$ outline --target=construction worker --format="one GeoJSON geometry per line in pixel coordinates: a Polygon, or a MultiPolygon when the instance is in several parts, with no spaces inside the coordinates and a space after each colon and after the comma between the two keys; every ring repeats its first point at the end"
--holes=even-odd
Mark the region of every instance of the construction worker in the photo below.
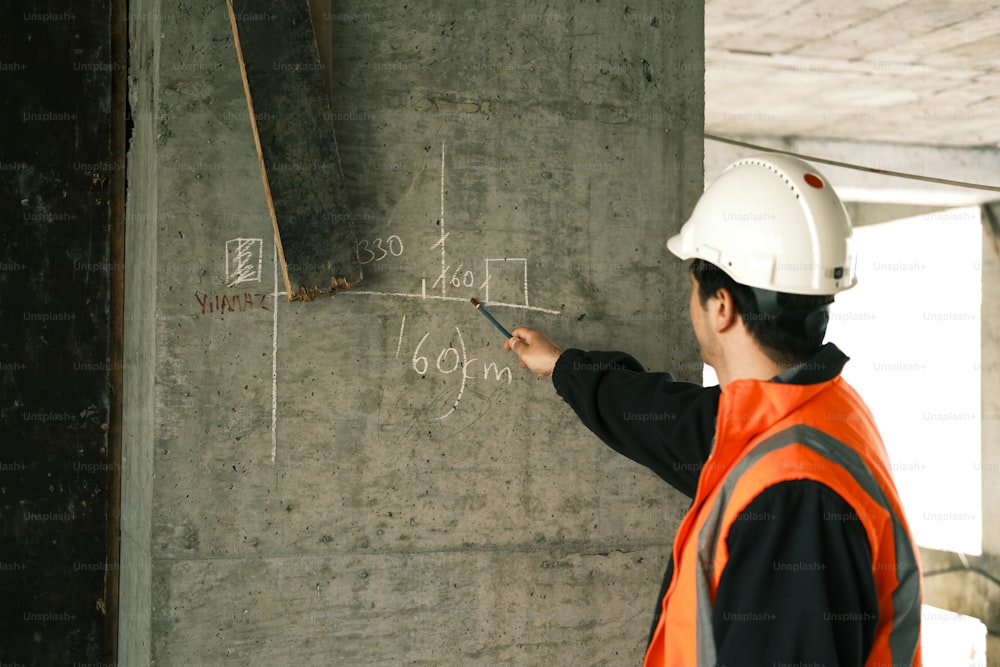
{"type": "Polygon", "coordinates": [[[888,458],[870,411],[840,374],[848,358],[832,343],[823,344],[833,295],[856,285],[849,216],[832,188],[814,166],[786,155],[760,155],[736,161],[708,186],[682,230],[666,243],[672,254],[691,262],[690,318],[703,361],[715,369],[720,385],[709,387],[675,381],[671,374],[648,372],[627,353],[563,350],[539,331],[519,326],[505,345],[539,377],[551,376],[556,390],[593,432],[614,449],[646,467],[693,500],[677,532],[655,612],[644,665],[673,667],[920,666],[921,583],[919,561],[891,474],[888,458]]]}

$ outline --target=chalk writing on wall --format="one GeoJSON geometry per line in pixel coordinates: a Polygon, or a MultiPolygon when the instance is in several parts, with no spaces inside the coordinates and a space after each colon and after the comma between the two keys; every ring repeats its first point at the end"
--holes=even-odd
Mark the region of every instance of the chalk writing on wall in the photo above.
{"type": "Polygon", "coordinates": [[[390,256],[395,257],[399,257],[403,254],[404,250],[402,239],[397,235],[390,235],[384,239],[378,238],[371,240],[360,240],[358,246],[358,251],[359,259],[361,264],[369,264],[373,262],[381,262],[390,256]]]}
{"type": "MultiPolygon", "coordinates": [[[[487,305],[557,314],[561,311],[531,305],[529,300],[528,285],[528,257],[482,258],[482,264],[451,263],[448,256],[447,242],[451,234],[447,226],[446,193],[446,144],[442,141],[441,148],[439,217],[435,222],[438,234],[428,249],[441,254],[437,276],[421,278],[419,291],[415,293],[402,291],[352,290],[352,295],[370,295],[446,301],[469,302],[470,290],[480,290],[484,297],[482,301],[487,305]],[[448,290],[459,290],[461,295],[451,295],[448,290]]],[[[359,254],[362,264],[370,264],[401,257],[404,253],[404,242],[398,235],[360,241],[359,254]]]]}
{"type": "Polygon", "coordinates": [[[248,282],[260,282],[263,258],[263,247],[261,238],[236,238],[226,241],[226,280],[229,287],[248,282]]]}
{"type": "Polygon", "coordinates": [[[397,359],[403,358],[413,372],[421,376],[432,374],[458,378],[454,399],[447,411],[435,418],[439,420],[446,419],[458,409],[469,381],[480,381],[508,385],[512,382],[512,373],[508,366],[501,367],[495,362],[489,362],[470,356],[460,327],[454,326],[454,332],[457,337],[451,337],[449,331],[449,341],[445,343],[437,341],[438,336],[431,338],[432,332],[428,331],[419,336],[406,337],[407,318],[404,314],[401,322],[398,341],[395,355],[397,359]],[[402,356],[405,339],[407,343],[406,354],[402,356]],[[417,341],[409,353],[413,338],[417,341]]]}

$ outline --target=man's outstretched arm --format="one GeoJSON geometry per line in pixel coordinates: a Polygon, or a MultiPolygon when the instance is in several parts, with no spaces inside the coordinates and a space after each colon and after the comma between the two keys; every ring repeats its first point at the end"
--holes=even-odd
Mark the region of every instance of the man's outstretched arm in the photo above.
{"type": "Polygon", "coordinates": [[[521,364],[541,377],[552,376],[554,387],[590,430],[609,446],[630,459],[648,468],[684,494],[693,497],[702,465],[710,453],[719,394],[718,387],[704,388],[699,385],[675,381],[670,373],[647,372],[632,356],[619,352],[586,352],[576,349],[563,350],[541,332],[519,326],[505,346],[518,354],[521,364]]]}

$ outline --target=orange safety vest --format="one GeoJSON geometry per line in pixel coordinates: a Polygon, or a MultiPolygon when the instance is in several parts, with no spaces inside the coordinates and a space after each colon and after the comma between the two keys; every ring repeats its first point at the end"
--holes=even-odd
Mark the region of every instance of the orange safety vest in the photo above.
{"type": "Polygon", "coordinates": [[[879,603],[878,620],[872,649],[865,667],[921,666],[919,627],[922,600],[919,555],[912,540],[891,475],[889,461],[871,413],[856,392],[839,375],[830,381],[804,385],[752,380],[731,381],[721,394],[713,449],[702,470],[694,502],[681,523],[673,547],[674,573],[662,602],[662,612],[646,654],[644,667],[716,667],[716,653],[711,614],[719,583],[728,561],[727,536],[735,520],[760,493],[779,482],[811,479],[830,487],[852,507],[866,531],[872,555],[872,571],[879,603]]]}

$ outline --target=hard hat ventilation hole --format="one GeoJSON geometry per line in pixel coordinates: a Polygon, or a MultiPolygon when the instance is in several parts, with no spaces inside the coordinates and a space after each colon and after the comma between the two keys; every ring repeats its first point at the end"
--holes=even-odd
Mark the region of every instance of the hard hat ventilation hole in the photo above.
{"type": "MultiPolygon", "coordinates": [[[[781,169],[767,161],[751,158],[747,158],[732,164],[730,168],[741,165],[751,165],[764,167],[781,178],[795,195],[796,200],[801,200],[802,192],[794,179],[781,169]]],[[[816,189],[822,189],[824,186],[824,182],[818,175],[808,172],[803,176],[806,183],[816,189]]]]}

